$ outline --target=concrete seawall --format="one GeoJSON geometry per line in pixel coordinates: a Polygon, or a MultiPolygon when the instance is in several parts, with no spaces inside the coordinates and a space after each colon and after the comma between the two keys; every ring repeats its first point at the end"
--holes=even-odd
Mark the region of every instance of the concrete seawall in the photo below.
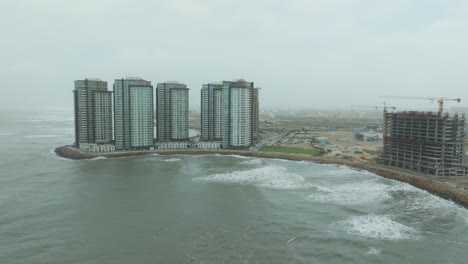
{"type": "Polygon", "coordinates": [[[297,161],[308,161],[323,164],[328,164],[345,165],[357,169],[369,171],[386,178],[408,183],[413,186],[429,192],[442,198],[450,200],[468,209],[468,193],[427,177],[414,175],[409,172],[398,171],[392,168],[369,162],[361,162],[354,160],[348,160],[331,157],[321,157],[298,154],[281,153],[257,151],[225,150],[159,150],[137,151],[127,151],[107,153],[84,153],[70,146],[63,146],[55,149],[55,153],[59,156],[66,158],[78,160],[86,159],[90,159],[98,157],[105,157],[109,158],[122,157],[140,156],[152,154],[165,155],[176,155],[180,154],[189,155],[237,155],[250,157],[267,158],[273,158],[297,161]]]}

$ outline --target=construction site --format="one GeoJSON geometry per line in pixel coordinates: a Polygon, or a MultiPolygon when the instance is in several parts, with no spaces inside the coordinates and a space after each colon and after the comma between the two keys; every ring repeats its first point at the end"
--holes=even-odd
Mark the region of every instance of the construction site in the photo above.
{"type": "MultiPolygon", "coordinates": [[[[427,175],[439,177],[460,177],[468,175],[468,166],[465,162],[464,139],[465,115],[443,113],[443,104],[444,98],[439,98],[439,112],[419,112],[415,111],[390,113],[384,109],[384,127],[383,152],[378,160],[382,164],[415,171],[427,175]]],[[[460,99],[445,99],[448,100],[456,100],[460,101],[460,99]]]]}

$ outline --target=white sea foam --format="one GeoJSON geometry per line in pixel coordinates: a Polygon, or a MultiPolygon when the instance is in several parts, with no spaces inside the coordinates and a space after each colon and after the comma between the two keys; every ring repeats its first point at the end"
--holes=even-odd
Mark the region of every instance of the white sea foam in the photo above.
{"type": "Polygon", "coordinates": [[[468,225],[468,211],[464,208],[458,205],[451,201],[443,199],[437,196],[430,194],[425,191],[420,190],[416,189],[418,193],[417,197],[413,197],[403,204],[403,210],[409,213],[413,213],[426,216],[423,220],[428,221],[434,219],[438,222],[440,217],[453,219],[455,221],[460,221],[466,225],[462,228],[466,228],[468,225]]]}
{"type": "Polygon", "coordinates": [[[237,171],[229,173],[217,174],[204,177],[194,178],[193,181],[209,182],[231,184],[252,185],[264,188],[280,190],[297,190],[315,187],[314,185],[308,184],[302,176],[295,174],[289,173],[286,168],[274,165],[269,165],[264,167],[243,171],[237,171]]]}
{"type": "Polygon", "coordinates": [[[50,149],[49,152],[49,154],[53,156],[56,160],[70,161],[74,161],[74,160],[66,158],[61,157],[59,156],[55,153],[55,149],[50,149]]]}
{"type": "Polygon", "coordinates": [[[265,163],[260,159],[253,159],[251,160],[247,160],[242,162],[241,164],[244,165],[261,165],[265,163]]]}
{"type": "Polygon", "coordinates": [[[370,238],[384,240],[408,240],[406,239],[416,240],[420,239],[418,231],[411,227],[406,226],[400,223],[394,221],[388,216],[382,216],[371,214],[370,215],[358,216],[353,216],[346,220],[341,223],[348,233],[354,235],[370,238]]]}
{"type": "Polygon", "coordinates": [[[380,255],[382,250],[379,248],[369,247],[368,252],[367,250],[366,255],[380,255]]]}
{"type": "Polygon", "coordinates": [[[241,159],[249,159],[250,157],[243,156],[239,155],[225,155],[225,156],[238,158],[241,159]]]}
{"type": "Polygon", "coordinates": [[[96,157],[89,160],[98,160],[107,159],[107,157],[100,156],[96,157]]]}
{"type": "Polygon", "coordinates": [[[326,187],[315,185],[317,189],[317,191],[325,193],[332,193],[335,192],[331,189],[326,187]]]}
{"type": "Polygon", "coordinates": [[[176,162],[182,160],[178,158],[172,158],[164,160],[166,162],[176,162]]]}
{"type": "Polygon", "coordinates": [[[68,161],[73,161],[75,160],[64,158],[59,156],[55,156],[56,161],[57,160],[68,161]]]}
{"type": "Polygon", "coordinates": [[[464,212],[465,213],[460,216],[464,219],[464,220],[467,225],[468,225],[468,212],[467,214],[465,210],[464,212]]]}
{"type": "Polygon", "coordinates": [[[313,193],[307,197],[315,201],[347,205],[365,204],[374,203],[378,203],[386,200],[391,197],[387,191],[390,186],[385,184],[377,183],[373,180],[368,180],[370,181],[359,182],[328,187],[322,187],[318,188],[318,191],[313,193]]]}
{"type": "Polygon", "coordinates": [[[428,192],[424,190],[419,189],[406,183],[401,183],[399,182],[387,188],[387,191],[402,191],[413,194],[412,196],[400,201],[404,204],[392,204],[389,206],[396,206],[400,208],[411,212],[420,211],[432,211],[438,214],[445,214],[450,213],[456,211],[460,213],[467,211],[460,207],[453,202],[439,197],[428,192]]]}
{"type": "Polygon", "coordinates": [[[153,162],[155,161],[155,157],[157,156],[159,157],[160,155],[156,153],[151,153],[153,154],[149,154],[144,156],[144,160],[152,161],[153,162]]]}
{"type": "Polygon", "coordinates": [[[387,190],[388,191],[399,191],[412,192],[416,192],[427,193],[427,192],[417,188],[407,183],[399,182],[395,180],[390,180],[387,182],[391,182],[390,181],[394,184],[390,185],[388,185],[387,190]]]}
{"type": "Polygon", "coordinates": [[[348,177],[348,178],[352,176],[363,176],[365,175],[376,176],[375,174],[368,171],[362,170],[357,170],[350,167],[345,166],[329,165],[320,165],[323,166],[328,166],[331,168],[320,172],[320,176],[333,177],[348,177]]]}
{"type": "Polygon", "coordinates": [[[447,209],[452,209],[456,207],[456,205],[452,202],[441,198],[437,196],[426,193],[420,190],[416,190],[414,191],[418,193],[418,196],[410,200],[408,204],[409,208],[411,211],[420,210],[432,210],[437,209],[438,213],[442,213],[447,212],[447,209]]]}

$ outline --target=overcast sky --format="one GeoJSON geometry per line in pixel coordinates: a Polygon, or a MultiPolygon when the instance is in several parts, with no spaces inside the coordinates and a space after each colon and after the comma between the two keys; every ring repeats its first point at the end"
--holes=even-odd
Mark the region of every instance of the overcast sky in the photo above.
{"type": "Polygon", "coordinates": [[[344,107],[355,104],[373,105],[380,104],[385,100],[390,104],[399,105],[437,107],[426,101],[382,99],[381,95],[408,96],[442,96],[463,98],[461,105],[468,105],[468,1],[461,0],[248,0],[7,0],[1,0],[0,33],[0,75],[2,80],[0,102],[1,107],[72,107],[73,80],[89,77],[107,80],[111,90],[114,79],[129,76],[138,76],[156,83],[171,80],[181,81],[189,86],[191,107],[198,107],[201,83],[243,78],[261,87],[261,107],[296,107],[319,108],[344,107]]]}

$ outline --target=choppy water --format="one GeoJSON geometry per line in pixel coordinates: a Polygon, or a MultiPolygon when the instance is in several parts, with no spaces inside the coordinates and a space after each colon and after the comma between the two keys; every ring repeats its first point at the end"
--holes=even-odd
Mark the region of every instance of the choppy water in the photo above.
{"type": "Polygon", "coordinates": [[[371,173],[355,171],[345,167],[298,162],[230,156],[152,156],[81,161],[72,161],[55,156],[52,151],[58,145],[68,144],[73,141],[73,117],[71,109],[42,110],[0,111],[0,263],[465,263],[468,256],[468,211],[452,203],[402,183],[381,178],[371,173]]]}

